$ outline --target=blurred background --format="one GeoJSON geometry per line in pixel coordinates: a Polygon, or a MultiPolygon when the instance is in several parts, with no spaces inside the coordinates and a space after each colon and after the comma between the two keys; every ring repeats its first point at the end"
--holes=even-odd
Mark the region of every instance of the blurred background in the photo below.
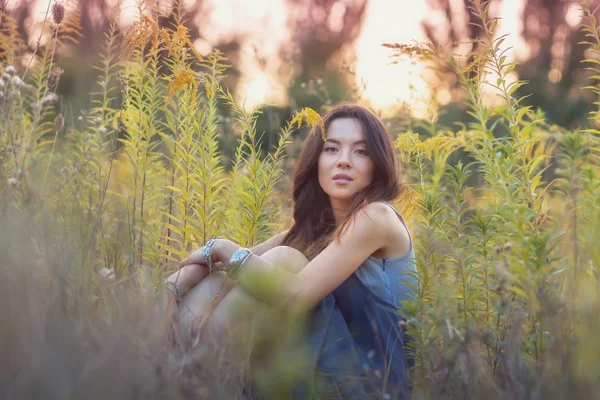
{"type": "MultiPolygon", "coordinates": [[[[231,67],[225,85],[250,108],[264,102],[270,103],[262,131],[268,131],[290,115],[290,110],[306,106],[319,110],[343,100],[358,101],[373,108],[385,117],[406,116],[418,119],[439,118],[440,123],[468,120],[456,79],[450,71],[443,79],[428,72],[427,65],[407,57],[392,57],[392,51],[381,44],[392,43],[411,43],[428,41],[459,53],[467,53],[483,32],[471,23],[475,21],[468,8],[468,0],[222,0],[185,1],[188,27],[194,43],[201,54],[207,54],[214,48],[220,49],[230,60],[231,67]],[[432,117],[432,104],[436,110],[432,117]]],[[[517,96],[530,94],[523,104],[541,108],[545,112],[548,122],[569,128],[582,124],[593,100],[592,94],[579,90],[584,79],[584,68],[580,62],[585,56],[585,46],[579,44],[584,38],[580,27],[581,13],[579,4],[564,0],[492,0],[489,14],[500,19],[499,34],[509,34],[502,47],[511,47],[507,58],[520,62],[512,74],[514,78],[530,81],[517,96]]],[[[92,69],[110,20],[120,6],[120,24],[125,31],[139,12],[135,0],[70,0],[69,6],[80,9],[84,40],[60,51],[65,73],[58,90],[64,97],[64,104],[81,104],[83,109],[96,79],[92,69]]],[[[33,50],[40,27],[33,22],[43,20],[48,6],[46,0],[11,0],[6,6],[9,13],[17,18],[20,32],[33,50]]],[[[178,5],[171,1],[157,1],[157,6],[166,12],[178,5]]],[[[493,105],[494,95],[487,100],[493,105]]]]}

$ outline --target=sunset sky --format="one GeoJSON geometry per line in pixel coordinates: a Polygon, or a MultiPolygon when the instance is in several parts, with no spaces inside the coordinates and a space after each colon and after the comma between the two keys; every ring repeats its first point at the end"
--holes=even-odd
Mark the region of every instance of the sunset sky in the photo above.
{"type": "MultiPolygon", "coordinates": [[[[405,43],[426,40],[421,24],[424,19],[435,23],[443,20],[437,11],[429,7],[426,0],[371,0],[368,5],[366,18],[360,35],[355,44],[357,63],[355,67],[357,81],[366,80],[365,98],[375,108],[384,110],[403,101],[409,102],[417,115],[424,113],[424,101],[428,96],[428,87],[422,76],[422,66],[416,65],[405,59],[391,66],[391,51],[381,45],[385,43],[405,43]]],[[[209,0],[210,25],[201,31],[213,43],[222,35],[242,34],[247,36],[243,54],[244,71],[248,72],[243,80],[240,96],[246,99],[247,107],[263,101],[283,102],[285,90],[277,80],[277,71],[280,62],[276,56],[281,43],[287,39],[286,15],[287,11],[284,0],[247,1],[243,0],[209,0]],[[260,69],[256,60],[254,46],[269,60],[264,69],[260,69]]],[[[522,50],[518,33],[521,29],[519,16],[522,12],[522,0],[504,0],[498,10],[503,19],[499,30],[513,35],[504,43],[522,50]]]]}
{"type": "MultiPolygon", "coordinates": [[[[382,43],[407,43],[426,40],[421,25],[423,19],[439,25],[443,19],[440,12],[428,6],[427,0],[371,0],[368,6],[366,18],[360,35],[355,44],[357,62],[355,66],[357,82],[366,81],[365,99],[375,108],[384,111],[404,100],[409,103],[417,115],[424,112],[424,101],[428,96],[428,87],[422,76],[423,66],[411,63],[408,59],[391,66],[391,50],[381,47],[382,43]]],[[[201,32],[206,41],[198,41],[196,45],[201,53],[206,53],[220,39],[236,35],[243,37],[241,69],[244,73],[239,94],[246,102],[247,107],[266,101],[280,104],[285,102],[285,89],[279,81],[278,71],[281,61],[278,56],[279,49],[289,36],[287,25],[287,9],[284,0],[205,0],[205,12],[209,14],[202,25],[201,32]],[[257,57],[257,52],[266,62],[261,69],[257,57]]],[[[511,34],[503,45],[515,47],[508,57],[522,58],[527,56],[527,49],[523,44],[519,35],[522,22],[520,17],[524,0],[503,0],[493,13],[502,17],[498,32],[511,34]]],[[[125,0],[122,16],[124,21],[131,20],[137,13],[136,0],[125,0]]],[[[567,18],[577,22],[577,7],[573,7],[567,18]]],[[[43,20],[46,2],[40,0],[38,13],[43,20]]],[[[459,5],[464,0],[451,0],[452,4],[459,5]]]]}

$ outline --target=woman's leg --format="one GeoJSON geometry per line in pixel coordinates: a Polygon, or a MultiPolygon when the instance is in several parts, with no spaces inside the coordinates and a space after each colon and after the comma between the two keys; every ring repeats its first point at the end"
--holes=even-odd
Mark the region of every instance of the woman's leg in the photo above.
{"type": "MultiPolygon", "coordinates": [[[[241,345],[245,345],[251,339],[256,328],[260,327],[270,308],[268,305],[250,295],[240,286],[236,284],[219,303],[208,321],[206,328],[211,336],[230,342],[237,342],[241,345]]],[[[300,272],[308,263],[306,257],[300,252],[290,247],[284,246],[278,246],[264,253],[261,258],[276,266],[294,273],[300,272]]]]}
{"type": "MultiPolygon", "coordinates": [[[[222,338],[234,331],[245,331],[252,322],[256,316],[262,314],[267,308],[265,304],[251,296],[240,287],[236,287],[236,283],[227,277],[224,272],[217,271],[208,275],[185,295],[180,306],[180,321],[182,328],[204,334],[205,332],[210,336],[216,338],[222,338]]],[[[261,257],[274,265],[284,268],[291,272],[297,273],[307,265],[308,261],[302,253],[295,249],[285,246],[278,246],[264,253],[261,257]]]]}
{"type": "Polygon", "coordinates": [[[205,325],[216,306],[229,292],[235,286],[235,282],[229,279],[225,273],[221,271],[214,271],[206,276],[185,294],[179,307],[179,316],[180,326],[183,331],[190,334],[201,333],[205,325]]]}

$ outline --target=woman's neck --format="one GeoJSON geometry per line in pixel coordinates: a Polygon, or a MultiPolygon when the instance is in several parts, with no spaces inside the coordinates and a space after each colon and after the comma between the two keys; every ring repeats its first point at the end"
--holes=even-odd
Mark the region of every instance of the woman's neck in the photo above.
{"type": "Polygon", "coordinates": [[[351,204],[346,202],[342,202],[334,199],[330,199],[330,203],[332,208],[333,215],[336,223],[336,226],[341,224],[342,221],[347,217],[349,212],[350,212],[351,204]]]}

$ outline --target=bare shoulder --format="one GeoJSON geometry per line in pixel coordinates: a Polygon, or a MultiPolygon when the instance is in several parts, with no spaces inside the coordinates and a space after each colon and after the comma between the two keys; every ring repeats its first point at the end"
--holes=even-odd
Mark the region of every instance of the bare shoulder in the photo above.
{"type": "Polygon", "coordinates": [[[365,218],[374,224],[374,228],[388,232],[395,226],[397,221],[399,221],[395,211],[389,206],[382,202],[373,202],[365,206],[357,216],[365,218]]]}
{"type": "Polygon", "coordinates": [[[376,254],[382,258],[392,258],[401,256],[407,253],[411,247],[411,241],[407,226],[403,222],[395,210],[389,205],[382,202],[372,202],[366,208],[365,213],[371,217],[375,223],[384,234],[384,244],[376,254]]]}

